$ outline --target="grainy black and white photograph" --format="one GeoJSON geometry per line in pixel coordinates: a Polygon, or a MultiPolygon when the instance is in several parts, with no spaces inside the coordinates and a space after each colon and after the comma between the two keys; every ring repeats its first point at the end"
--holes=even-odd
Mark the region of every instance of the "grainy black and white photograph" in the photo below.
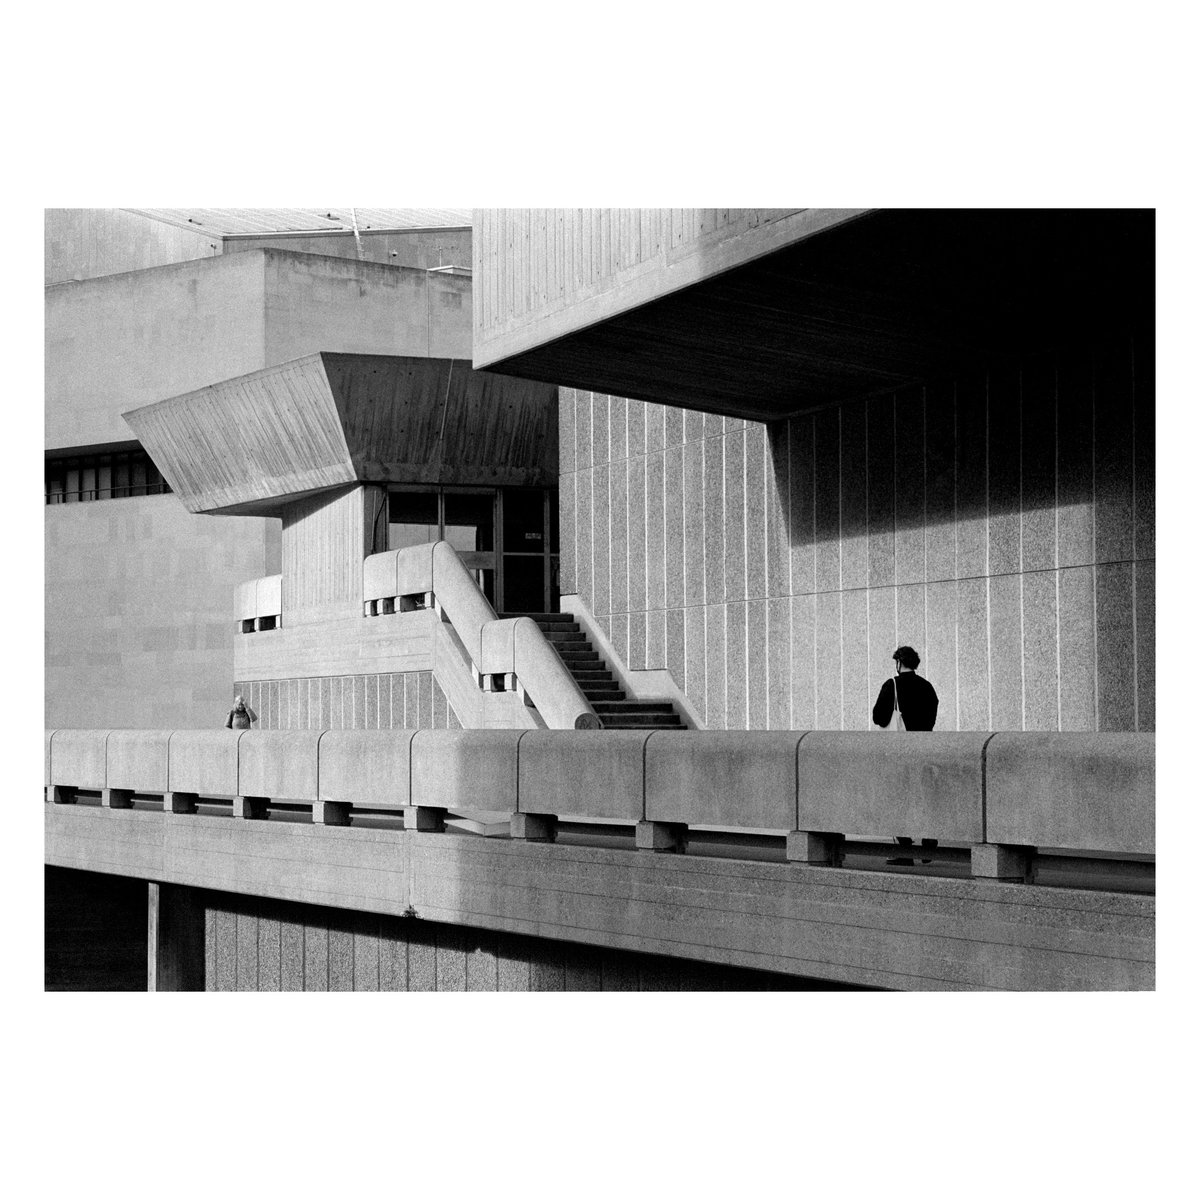
{"type": "MultiPolygon", "coordinates": [[[[43,713],[41,811],[21,778],[11,907],[26,998],[12,1020],[15,1176],[39,1194],[370,1196],[771,1196],[807,1193],[998,1197],[1026,1188],[1096,1200],[1177,1191],[1187,1108],[1173,1086],[1200,1068],[1181,1004],[1196,990],[1187,881],[1189,641],[1180,615],[1195,591],[1190,495],[1196,203],[1181,149],[1197,93],[1176,18],[1037,6],[723,10],[647,4],[271,11],[217,4],[201,12],[19,14],[13,160],[29,183],[13,223],[13,433],[43,442],[41,522],[21,520],[11,570],[14,711],[43,713]]],[[[34,771],[39,733],[12,722],[23,768],[34,771]]]]}
{"type": "Polygon", "coordinates": [[[46,216],[46,985],[47,989],[259,991],[729,990],[1141,990],[1154,988],[1155,496],[1154,211],[1129,209],[326,209],[48,209],[46,216]]]}

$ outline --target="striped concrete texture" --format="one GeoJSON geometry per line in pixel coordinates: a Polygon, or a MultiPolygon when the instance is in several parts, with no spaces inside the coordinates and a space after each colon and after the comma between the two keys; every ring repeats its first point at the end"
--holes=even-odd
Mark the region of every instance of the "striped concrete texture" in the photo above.
{"type": "Polygon", "coordinates": [[[208,991],[700,991],[846,990],[848,986],[760,971],[723,966],[438,923],[216,893],[205,893],[205,984],[208,991]]]}
{"type": "Polygon", "coordinates": [[[453,729],[462,728],[431,670],[328,678],[311,678],[238,682],[234,689],[259,716],[258,729],[453,729]]]}
{"type": "Polygon", "coordinates": [[[1152,731],[1155,727],[1154,347],[1116,338],[1103,346],[1058,352],[972,376],[915,386],[767,425],[568,389],[559,392],[563,594],[579,593],[631,669],[668,668],[709,728],[865,729],[896,644],[912,644],[941,699],[937,729],[1152,731]]]}

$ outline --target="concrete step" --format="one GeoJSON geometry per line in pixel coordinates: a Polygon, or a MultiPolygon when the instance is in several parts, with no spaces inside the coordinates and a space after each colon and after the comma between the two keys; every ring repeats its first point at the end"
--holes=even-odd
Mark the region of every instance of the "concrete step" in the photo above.
{"type": "Polygon", "coordinates": [[[528,617],[538,622],[546,621],[555,622],[574,622],[575,618],[569,613],[557,612],[559,613],[501,613],[497,614],[500,619],[514,619],[520,617],[528,617]]]}
{"type": "Polygon", "coordinates": [[[678,716],[663,714],[635,714],[616,716],[597,714],[600,718],[602,729],[681,729],[685,728],[678,716]]]}
{"type": "Polygon", "coordinates": [[[570,649],[564,650],[556,646],[556,649],[563,661],[568,663],[577,661],[581,662],[586,661],[600,661],[600,657],[599,653],[593,650],[574,650],[570,649]]]}
{"type": "Polygon", "coordinates": [[[591,644],[585,635],[580,632],[563,631],[559,632],[552,631],[546,634],[547,639],[557,647],[563,646],[565,647],[576,646],[580,649],[592,649],[591,644]]]}
{"type": "Polygon", "coordinates": [[[610,715],[617,716],[622,714],[647,715],[651,714],[676,716],[674,705],[670,702],[648,702],[632,700],[612,701],[602,701],[592,704],[598,715],[610,715]]]}
{"type": "Polygon", "coordinates": [[[572,675],[579,681],[596,679],[606,681],[613,678],[612,672],[598,663],[593,665],[579,666],[570,663],[569,668],[572,675]]]}

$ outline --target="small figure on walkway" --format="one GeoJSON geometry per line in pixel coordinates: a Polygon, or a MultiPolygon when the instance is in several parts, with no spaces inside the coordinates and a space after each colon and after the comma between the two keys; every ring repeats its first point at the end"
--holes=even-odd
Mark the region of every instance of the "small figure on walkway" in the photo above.
{"type": "Polygon", "coordinates": [[[250,729],[252,724],[258,720],[257,714],[250,707],[246,705],[242,696],[235,696],[234,706],[230,711],[225,722],[225,728],[243,730],[250,729]]]}
{"type": "MultiPolygon", "coordinates": [[[[920,662],[919,654],[910,646],[900,646],[893,655],[896,673],[883,684],[872,712],[874,724],[884,728],[891,726],[901,731],[932,731],[936,722],[938,699],[936,691],[928,681],[916,674],[916,669],[920,662]]],[[[900,857],[887,860],[888,865],[914,865],[912,857],[900,857]]],[[[903,847],[913,845],[910,837],[897,837],[896,842],[903,847]]],[[[937,839],[922,839],[921,846],[929,848],[936,847],[937,839]]],[[[931,859],[922,859],[922,863],[930,863],[931,859]]]]}

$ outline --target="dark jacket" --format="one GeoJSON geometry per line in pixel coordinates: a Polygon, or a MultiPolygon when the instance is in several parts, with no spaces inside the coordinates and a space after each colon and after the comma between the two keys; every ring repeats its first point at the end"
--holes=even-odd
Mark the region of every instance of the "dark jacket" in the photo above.
{"type": "MultiPolygon", "coordinates": [[[[893,677],[897,686],[901,715],[907,731],[932,731],[936,722],[938,699],[935,689],[929,682],[915,673],[906,671],[893,677]]],[[[886,727],[893,717],[893,679],[889,678],[883,685],[873,709],[872,718],[876,725],[886,727]]]]}

